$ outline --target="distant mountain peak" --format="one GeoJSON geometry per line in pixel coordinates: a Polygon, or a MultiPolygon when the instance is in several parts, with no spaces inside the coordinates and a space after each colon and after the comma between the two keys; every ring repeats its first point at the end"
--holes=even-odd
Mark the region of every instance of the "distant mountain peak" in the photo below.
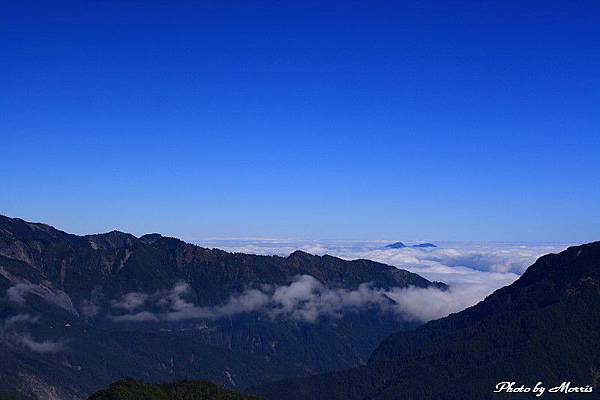
{"type": "Polygon", "coordinates": [[[289,255],[288,258],[292,259],[299,258],[312,258],[316,256],[302,250],[296,250],[289,255]]]}
{"type": "Polygon", "coordinates": [[[163,238],[163,236],[161,234],[157,233],[149,233],[151,234],[146,234],[140,237],[139,239],[144,243],[148,244],[152,244],[159,240],[163,238]]]}
{"type": "Polygon", "coordinates": [[[399,241],[385,246],[387,248],[389,248],[396,249],[408,247],[402,242],[399,241]]]}
{"type": "Polygon", "coordinates": [[[418,244],[413,245],[410,247],[417,248],[436,248],[437,246],[431,243],[420,243],[418,244]]]}
{"type": "Polygon", "coordinates": [[[107,233],[90,235],[85,236],[91,244],[93,248],[112,249],[123,248],[131,246],[137,239],[134,235],[115,230],[114,230],[107,233]]]}
{"type": "Polygon", "coordinates": [[[409,247],[416,248],[433,248],[437,247],[437,246],[431,243],[420,243],[411,245],[407,245],[400,241],[393,243],[385,246],[385,248],[392,249],[400,249],[409,247]]]}

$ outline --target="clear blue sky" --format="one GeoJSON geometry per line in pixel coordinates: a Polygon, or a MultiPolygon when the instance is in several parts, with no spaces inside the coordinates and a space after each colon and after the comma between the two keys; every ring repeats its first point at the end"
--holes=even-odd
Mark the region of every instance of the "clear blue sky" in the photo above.
{"type": "Polygon", "coordinates": [[[116,1],[4,1],[0,13],[0,214],[47,222],[72,232],[87,233],[118,229],[138,234],[155,231],[186,238],[227,237],[283,237],[302,238],[575,241],[600,240],[600,3],[595,1],[485,2],[423,1],[415,2],[341,1],[238,1],[190,2],[116,1]]]}

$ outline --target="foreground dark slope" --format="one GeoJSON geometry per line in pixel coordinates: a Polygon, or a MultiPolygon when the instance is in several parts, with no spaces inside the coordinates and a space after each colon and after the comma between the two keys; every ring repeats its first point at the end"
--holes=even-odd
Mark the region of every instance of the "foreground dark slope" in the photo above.
{"type": "MultiPolygon", "coordinates": [[[[578,386],[592,385],[596,387],[600,384],[600,241],[582,246],[572,247],[563,252],[542,257],[515,283],[499,290],[477,305],[464,311],[424,325],[412,331],[394,334],[384,341],[374,353],[367,366],[347,371],[294,380],[289,380],[257,388],[252,391],[270,399],[308,400],[363,399],[385,400],[418,399],[462,400],[507,398],[507,394],[491,394],[496,382],[511,381],[533,386],[541,380],[548,388],[567,380],[578,386]]],[[[554,395],[561,398],[597,398],[585,394],[566,396],[562,393],[554,395]]],[[[553,398],[553,394],[545,393],[545,398],[553,398]]],[[[516,393],[509,396],[520,398],[516,393]]]]}
{"type": "Polygon", "coordinates": [[[129,376],[150,381],[164,381],[178,379],[204,379],[237,388],[294,376],[300,376],[356,366],[365,362],[378,343],[389,334],[412,325],[393,314],[370,309],[358,310],[334,319],[320,319],[314,323],[284,318],[272,318],[260,313],[247,313],[224,318],[150,322],[114,322],[108,317],[118,311],[113,307],[114,301],[131,292],[150,294],[171,289],[177,283],[184,282],[190,286],[189,301],[198,306],[222,305],[232,295],[261,284],[288,285],[297,275],[311,275],[328,287],[355,290],[361,283],[372,282],[375,288],[445,286],[432,283],[415,274],[366,260],[346,261],[330,256],[319,257],[298,251],[287,257],[250,255],[203,248],[156,234],[139,237],[119,232],[85,236],[71,235],[46,225],[0,216],[0,394],[17,391],[47,399],[57,394],[64,399],[79,399],[116,380],[129,376]],[[26,334],[41,343],[46,340],[60,341],[60,351],[51,352],[45,347],[32,351],[22,344],[26,334]],[[13,326],[16,332],[1,328],[15,318],[27,318],[36,321],[13,326]]]}
{"type": "Polygon", "coordinates": [[[179,381],[171,383],[156,385],[130,379],[126,379],[111,384],[109,388],[101,390],[92,395],[88,400],[259,400],[257,397],[246,395],[226,389],[212,383],[201,381],[179,381]]]}

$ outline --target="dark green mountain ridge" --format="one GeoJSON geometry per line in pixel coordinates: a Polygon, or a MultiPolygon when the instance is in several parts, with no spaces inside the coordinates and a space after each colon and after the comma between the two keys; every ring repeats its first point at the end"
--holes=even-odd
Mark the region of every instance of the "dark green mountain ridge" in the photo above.
{"type": "Polygon", "coordinates": [[[259,400],[259,398],[254,396],[240,394],[240,393],[225,389],[217,385],[203,381],[180,381],[164,384],[151,384],[131,379],[125,379],[112,384],[106,389],[101,390],[92,395],[88,400],[259,400]]]}

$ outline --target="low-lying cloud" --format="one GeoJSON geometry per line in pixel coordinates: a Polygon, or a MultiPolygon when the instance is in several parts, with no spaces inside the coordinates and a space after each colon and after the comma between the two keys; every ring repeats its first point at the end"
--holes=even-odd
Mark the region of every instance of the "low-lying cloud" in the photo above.
{"type": "Polygon", "coordinates": [[[452,286],[447,290],[440,290],[434,287],[426,288],[419,288],[412,286],[407,288],[397,289],[390,291],[386,295],[396,302],[395,310],[406,319],[409,320],[424,322],[444,317],[452,313],[458,312],[476,304],[488,294],[486,290],[476,286],[460,285],[456,286],[452,286]]]}
{"type": "Polygon", "coordinates": [[[125,294],[121,299],[112,302],[112,308],[119,310],[128,310],[128,313],[109,316],[115,322],[138,322],[177,321],[195,319],[216,319],[244,313],[260,312],[274,319],[281,318],[313,323],[322,318],[339,318],[345,313],[371,308],[384,312],[392,312],[407,320],[424,321],[442,317],[465,308],[476,303],[483,294],[466,287],[453,287],[446,291],[435,288],[394,288],[387,290],[372,287],[369,283],[364,283],[354,290],[339,288],[329,288],[310,275],[299,275],[288,285],[277,286],[263,285],[259,288],[251,288],[232,296],[223,304],[210,307],[197,306],[186,299],[192,296],[192,288],[187,283],[178,283],[170,291],[161,291],[151,294],[133,292],[125,294]],[[142,309],[145,304],[148,308],[142,309]]]}
{"type": "Polygon", "coordinates": [[[273,292],[271,298],[272,307],[269,312],[271,316],[276,317],[280,316],[313,322],[322,316],[338,318],[346,311],[355,311],[366,307],[375,306],[385,311],[393,307],[390,299],[386,297],[386,292],[380,289],[374,289],[367,283],[361,284],[356,290],[338,289],[330,289],[310,275],[302,275],[289,285],[277,287],[273,292]]]}
{"type": "MultiPolygon", "coordinates": [[[[158,292],[151,295],[139,293],[128,293],[120,300],[113,302],[113,308],[124,308],[124,305],[131,303],[131,299],[143,299],[148,305],[164,309],[159,312],[142,311],[114,316],[110,317],[115,321],[176,321],[190,319],[216,319],[243,313],[262,312],[273,318],[286,318],[314,323],[321,316],[340,317],[344,311],[356,310],[371,305],[382,306],[391,306],[391,300],[385,297],[385,292],[371,288],[367,283],[354,290],[330,289],[310,275],[301,275],[288,285],[279,286],[263,285],[259,288],[249,288],[238,294],[233,295],[223,304],[210,307],[197,306],[187,300],[191,292],[191,287],[185,283],[176,284],[171,290],[165,293],[158,292]]],[[[139,302],[135,301],[136,308],[140,307],[139,302]]]]}
{"type": "Polygon", "coordinates": [[[47,340],[39,341],[33,338],[31,334],[26,329],[27,325],[37,324],[39,319],[37,316],[32,316],[28,314],[19,314],[7,318],[0,326],[0,339],[4,342],[10,344],[24,347],[33,352],[42,353],[53,353],[62,351],[64,346],[61,341],[47,340]]]}

